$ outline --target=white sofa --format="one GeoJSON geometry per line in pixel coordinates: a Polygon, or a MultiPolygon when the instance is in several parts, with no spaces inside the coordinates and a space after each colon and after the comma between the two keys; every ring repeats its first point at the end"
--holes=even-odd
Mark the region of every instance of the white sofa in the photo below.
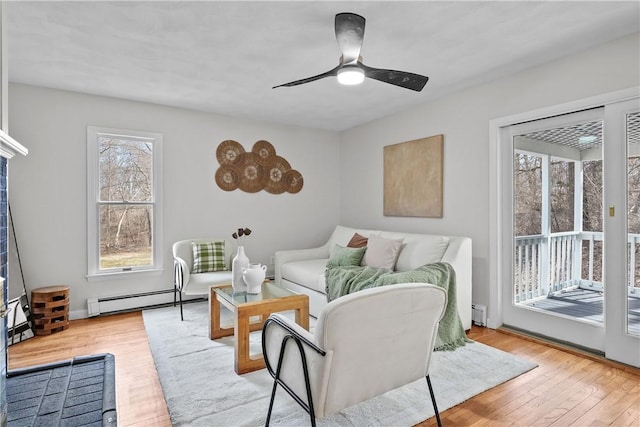
{"type": "Polygon", "coordinates": [[[308,249],[279,251],[275,253],[275,284],[280,286],[309,296],[310,314],[317,317],[322,309],[327,304],[325,279],[324,275],[327,262],[330,256],[330,250],[336,245],[346,246],[355,233],[367,237],[373,235],[389,239],[404,239],[394,271],[408,271],[429,263],[444,262],[450,263],[456,273],[456,294],[458,310],[464,329],[469,331],[472,320],[472,248],[471,239],[467,237],[420,234],[354,228],[337,225],[327,243],[320,247],[308,249]]]}

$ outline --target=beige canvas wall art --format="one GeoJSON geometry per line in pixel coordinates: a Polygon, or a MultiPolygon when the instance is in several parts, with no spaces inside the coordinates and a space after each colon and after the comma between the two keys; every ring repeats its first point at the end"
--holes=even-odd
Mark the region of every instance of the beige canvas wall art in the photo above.
{"type": "Polygon", "coordinates": [[[384,147],[384,216],[443,218],[443,134],[387,146],[384,147]]]}

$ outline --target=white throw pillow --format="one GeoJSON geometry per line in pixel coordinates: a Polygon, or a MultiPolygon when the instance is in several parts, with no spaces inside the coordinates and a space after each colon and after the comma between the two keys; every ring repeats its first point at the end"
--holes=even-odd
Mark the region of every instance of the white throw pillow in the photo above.
{"type": "Polygon", "coordinates": [[[366,251],[363,260],[363,265],[378,268],[385,268],[393,270],[397,261],[403,241],[403,239],[387,239],[375,236],[370,236],[368,242],[366,251]]]}
{"type": "Polygon", "coordinates": [[[424,265],[442,261],[443,256],[448,247],[450,240],[448,236],[430,235],[419,235],[415,234],[410,236],[405,237],[402,250],[397,260],[395,269],[398,271],[409,271],[424,265]]]}

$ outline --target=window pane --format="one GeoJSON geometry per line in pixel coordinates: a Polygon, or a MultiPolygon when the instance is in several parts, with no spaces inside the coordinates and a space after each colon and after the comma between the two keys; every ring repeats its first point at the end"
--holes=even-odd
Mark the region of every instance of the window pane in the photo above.
{"type": "Polygon", "coordinates": [[[583,231],[603,232],[603,213],[603,198],[602,191],[603,187],[602,174],[602,161],[583,161],[583,231]]]}
{"type": "Polygon", "coordinates": [[[514,158],[514,165],[515,231],[515,236],[521,236],[538,235],[542,233],[541,224],[541,209],[542,197],[541,193],[542,183],[542,161],[541,157],[528,155],[519,153],[515,153],[514,158]]]}
{"type": "Polygon", "coordinates": [[[628,295],[627,304],[627,333],[640,336],[640,328],[638,312],[639,301],[638,296],[640,289],[640,111],[626,115],[626,137],[628,158],[627,163],[627,217],[628,221],[627,228],[628,237],[627,256],[628,295]]]}
{"type": "MultiPolygon", "coordinates": [[[[583,161],[583,232],[603,232],[603,191],[602,160],[595,161],[583,161]]],[[[603,247],[602,236],[591,234],[583,234],[582,249],[582,264],[581,279],[590,282],[603,282],[603,247]]]]}
{"type": "Polygon", "coordinates": [[[640,157],[629,157],[628,162],[628,233],[635,234],[640,234],[640,157]]]}
{"type": "Polygon", "coordinates": [[[574,188],[575,183],[574,162],[558,161],[551,162],[550,178],[551,180],[551,196],[550,225],[552,233],[565,232],[574,230],[574,188]]]}
{"type": "Polygon", "coordinates": [[[100,269],[122,268],[148,266],[153,264],[152,247],[152,224],[153,210],[152,206],[101,205],[100,210],[100,269]]]}
{"type": "Polygon", "coordinates": [[[628,157],[628,233],[629,273],[629,286],[636,288],[634,294],[640,290],[640,157],[628,157]]]}
{"type": "Polygon", "coordinates": [[[100,187],[100,201],[153,201],[152,176],[152,143],[148,141],[129,138],[119,138],[101,134],[98,138],[99,149],[100,187]]]}

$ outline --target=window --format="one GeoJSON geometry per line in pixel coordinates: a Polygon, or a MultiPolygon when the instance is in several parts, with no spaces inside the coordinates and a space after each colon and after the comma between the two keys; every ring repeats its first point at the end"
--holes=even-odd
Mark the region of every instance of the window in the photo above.
{"type": "Polygon", "coordinates": [[[154,133],[91,127],[87,127],[88,184],[88,278],[124,273],[129,273],[161,269],[161,194],[161,151],[162,135],[154,133]]]}
{"type": "Polygon", "coordinates": [[[542,180],[542,157],[531,154],[516,152],[514,155],[514,216],[515,236],[530,236],[542,234],[542,196],[541,192],[542,180]]]}
{"type": "Polygon", "coordinates": [[[575,195],[575,162],[551,157],[550,165],[550,198],[549,202],[550,216],[550,233],[573,232],[576,228],[574,222],[574,213],[576,201],[574,201],[575,195]]]}

